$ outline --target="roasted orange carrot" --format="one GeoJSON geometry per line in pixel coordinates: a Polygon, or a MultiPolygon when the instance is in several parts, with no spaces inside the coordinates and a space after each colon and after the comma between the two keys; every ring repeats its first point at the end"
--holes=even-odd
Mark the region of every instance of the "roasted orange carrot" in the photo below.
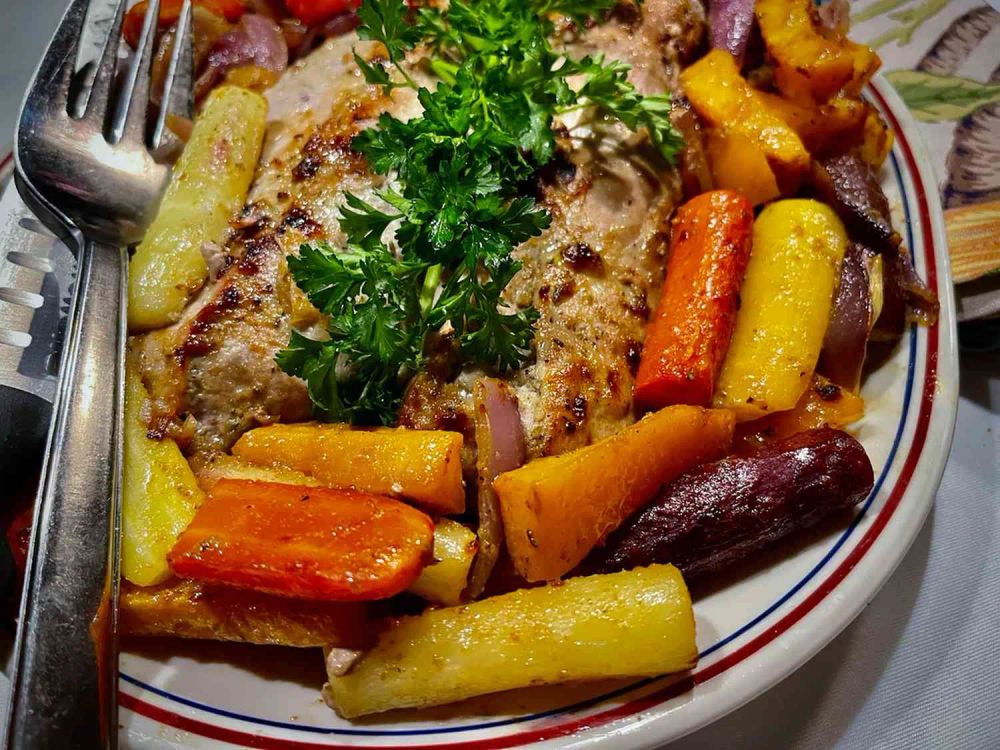
{"type": "Polygon", "coordinates": [[[222,478],[214,487],[167,557],[172,570],[177,576],[306,599],[337,601],[353,601],[386,598],[405,590],[417,577],[432,555],[433,523],[426,514],[397,500],[361,492],[222,478]]]}
{"type": "Polygon", "coordinates": [[[750,202],[740,193],[729,190],[717,190],[697,196],[679,208],[672,229],[671,250],[664,286],[654,318],[648,329],[634,389],[634,399],[641,409],[658,409],[673,404],[710,405],[717,375],[729,344],[738,306],[739,292],[750,254],[753,214],[750,202]]]}

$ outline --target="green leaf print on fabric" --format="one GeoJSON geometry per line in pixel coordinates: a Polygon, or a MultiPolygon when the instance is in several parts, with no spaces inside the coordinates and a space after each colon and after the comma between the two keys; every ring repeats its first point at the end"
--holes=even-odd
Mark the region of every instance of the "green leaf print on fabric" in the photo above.
{"type": "Polygon", "coordinates": [[[886,77],[893,85],[917,120],[925,122],[940,122],[960,119],[984,105],[1000,101],[1000,82],[984,83],[953,76],[943,76],[912,70],[898,70],[886,72],[886,77]]]}
{"type": "MultiPolygon", "coordinates": [[[[897,26],[867,43],[871,47],[878,48],[895,41],[901,46],[908,44],[916,30],[926,21],[937,14],[948,5],[948,0],[923,0],[925,1],[888,14],[889,18],[897,22],[897,26]]],[[[852,15],[852,24],[870,19],[906,4],[909,0],[880,0],[868,8],[852,15]]]]}
{"type": "Polygon", "coordinates": [[[900,6],[905,5],[908,0],[880,0],[872,5],[860,12],[851,15],[851,20],[852,24],[860,23],[876,17],[884,13],[894,10],[900,6]]]}

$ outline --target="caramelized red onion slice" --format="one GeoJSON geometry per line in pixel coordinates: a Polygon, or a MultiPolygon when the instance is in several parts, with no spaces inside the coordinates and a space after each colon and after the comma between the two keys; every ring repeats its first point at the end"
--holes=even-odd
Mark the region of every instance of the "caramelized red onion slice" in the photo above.
{"type": "Polygon", "coordinates": [[[288,64],[288,47],[280,27],[271,19],[259,14],[248,14],[243,16],[238,27],[222,35],[208,53],[204,69],[195,85],[196,98],[200,98],[219,81],[228,69],[251,64],[275,73],[283,72],[288,64]]]}
{"type": "Polygon", "coordinates": [[[247,14],[241,20],[241,25],[251,44],[248,50],[253,63],[265,69],[280,73],[288,66],[288,49],[279,26],[272,20],[264,16],[255,14],[247,14]]]}
{"type": "Polygon", "coordinates": [[[872,299],[866,254],[872,252],[859,243],[851,243],[843,260],[838,288],[835,295],[818,365],[817,370],[839,386],[855,392],[859,386],[872,319],[872,299]]]}
{"type": "Polygon", "coordinates": [[[909,319],[925,325],[932,325],[937,319],[940,306],[936,297],[918,276],[914,268],[911,254],[907,248],[900,246],[890,252],[883,253],[883,304],[871,336],[872,341],[893,342],[901,336],[909,319]]]}
{"type": "Polygon", "coordinates": [[[493,488],[493,481],[501,473],[515,469],[524,463],[526,453],[524,435],[516,398],[505,383],[493,378],[481,378],[473,387],[475,433],[477,446],[478,499],[479,523],[477,531],[479,549],[471,571],[466,596],[473,599],[482,592],[497,560],[503,543],[503,530],[498,498],[493,488]]]}
{"type": "Polygon", "coordinates": [[[711,47],[727,50],[736,58],[738,65],[742,64],[754,22],[754,0],[711,0],[709,7],[709,18],[711,47]]]}
{"type": "Polygon", "coordinates": [[[848,0],[830,0],[816,7],[816,15],[822,28],[834,35],[845,35],[849,32],[850,20],[850,5],[848,0]]]}
{"type": "Polygon", "coordinates": [[[296,53],[299,56],[306,54],[321,44],[324,39],[334,38],[354,30],[358,25],[360,20],[355,12],[351,11],[334,16],[320,25],[309,28],[296,53]]]}
{"type": "Polygon", "coordinates": [[[854,237],[867,243],[874,249],[884,252],[898,245],[901,239],[892,227],[889,205],[877,176],[871,168],[858,154],[853,152],[814,162],[812,178],[814,186],[822,199],[834,209],[854,237]]]}
{"type": "Polygon", "coordinates": [[[910,253],[901,243],[901,238],[892,228],[888,201],[873,169],[854,152],[813,163],[813,184],[820,197],[838,213],[853,237],[883,256],[883,277],[884,303],[872,336],[872,340],[891,341],[901,335],[907,319],[913,319],[925,324],[932,324],[937,318],[939,304],[936,297],[916,274],[910,253]]]}
{"type": "Polygon", "coordinates": [[[936,296],[926,285],[916,272],[911,253],[907,248],[900,246],[891,258],[885,258],[886,276],[886,284],[897,286],[900,294],[909,310],[909,317],[922,325],[931,325],[937,321],[939,310],[939,302],[936,296]]]}

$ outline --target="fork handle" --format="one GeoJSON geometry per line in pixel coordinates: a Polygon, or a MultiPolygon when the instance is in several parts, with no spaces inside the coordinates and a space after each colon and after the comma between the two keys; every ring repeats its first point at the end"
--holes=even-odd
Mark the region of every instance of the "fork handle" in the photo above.
{"type": "Polygon", "coordinates": [[[125,334],[126,254],[123,248],[88,242],[81,251],[78,277],[67,329],[67,340],[43,475],[38,496],[15,651],[12,702],[8,720],[7,746],[13,750],[42,750],[48,748],[113,748],[117,746],[117,604],[119,565],[121,442],[125,334]]]}

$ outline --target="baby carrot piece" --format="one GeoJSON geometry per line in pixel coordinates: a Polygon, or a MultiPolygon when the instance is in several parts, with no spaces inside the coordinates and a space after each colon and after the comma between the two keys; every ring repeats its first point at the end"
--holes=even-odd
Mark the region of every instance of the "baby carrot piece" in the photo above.
{"type": "Polygon", "coordinates": [[[648,330],[634,388],[634,399],[641,409],[659,409],[672,404],[710,405],[717,375],[729,345],[739,304],[739,292],[749,259],[753,216],[751,203],[741,194],[730,190],[717,190],[699,195],[679,208],[673,225],[670,256],[664,286],[654,318],[648,330]]]}
{"type": "Polygon", "coordinates": [[[167,557],[176,576],[305,599],[337,601],[351,601],[387,598],[405,590],[417,577],[432,555],[434,524],[426,514],[399,501],[361,492],[222,478],[214,487],[167,557]]]}

